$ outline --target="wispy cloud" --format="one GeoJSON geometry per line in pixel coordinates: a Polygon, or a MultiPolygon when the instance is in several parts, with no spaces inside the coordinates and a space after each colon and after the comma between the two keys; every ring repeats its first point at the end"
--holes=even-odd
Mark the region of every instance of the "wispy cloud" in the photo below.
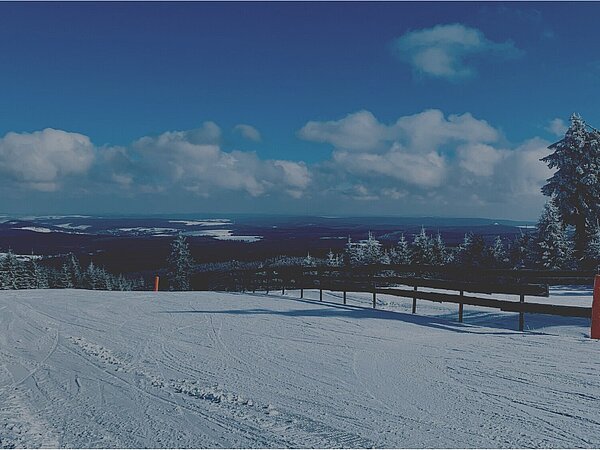
{"type": "Polygon", "coordinates": [[[522,51],[515,47],[511,40],[501,43],[494,42],[486,38],[480,30],[456,23],[455,24],[439,25],[425,29],[410,31],[393,41],[393,51],[397,58],[411,66],[415,71],[432,77],[450,79],[461,79],[473,76],[477,73],[472,61],[485,56],[503,59],[516,57],[521,55],[522,51]]]}

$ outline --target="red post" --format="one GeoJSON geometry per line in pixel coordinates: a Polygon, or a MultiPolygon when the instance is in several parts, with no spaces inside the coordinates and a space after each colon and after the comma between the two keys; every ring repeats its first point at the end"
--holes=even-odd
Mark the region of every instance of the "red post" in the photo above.
{"type": "Polygon", "coordinates": [[[596,275],[594,282],[594,290],[592,307],[591,330],[591,339],[600,339],[600,275],[596,275]]]}
{"type": "Polygon", "coordinates": [[[155,276],[154,288],[154,292],[158,292],[159,288],[159,276],[155,276]]]}

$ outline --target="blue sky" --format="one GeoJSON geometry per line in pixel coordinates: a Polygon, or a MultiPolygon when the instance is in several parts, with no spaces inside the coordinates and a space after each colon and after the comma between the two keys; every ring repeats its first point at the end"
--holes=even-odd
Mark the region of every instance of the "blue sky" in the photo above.
{"type": "Polygon", "coordinates": [[[572,112],[578,111],[590,125],[600,125],[600,58],[594,43],[600,41],[599,3],[147,3],[0,3],[0,137],[1,208],[9,212],[249,212],[487,216],[534,219],[545,199],[536,192],[547,173],[535,160],[560,133],[572,112]],[[441,135],[430,141],[418,136],[441,135]]]}

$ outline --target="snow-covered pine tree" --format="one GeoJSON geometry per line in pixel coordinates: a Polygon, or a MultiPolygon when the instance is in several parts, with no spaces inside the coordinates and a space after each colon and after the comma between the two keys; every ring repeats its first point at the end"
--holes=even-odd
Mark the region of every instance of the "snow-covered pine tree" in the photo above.
{"type": "Polygon", "coordinates": [[[379,259],[379,262],[382,264],[387,265],[391,264],[391,259],[390,252],[386,249],[385,248],[379,259]]]}
{"type": "Polygon", "coordinates": [[[2,261],[2,268],[0,269],[5,275],[5,282],[8,289],[23,289],[27,288],[27,283],[26,274],[22,263],[10,249],[2,261]]]}
{"type": "Polygon", "coordinates": [[[545,269],[566,269],[572,264],[572,248],[567,235],[566,228],[562,221],[559,210],[553,197],[546,204],[537,224],[537,233],[536,246],[537,254],[536,262],[545,269]]]}
{"type": "Polygon", "coordinates": [[[517,269],[528,268],[532,266],[535,260],[535,240],[530,233],[521,231],[521,232],[514,240],[511,245],[509,253],[509,257],[512,268],[517,269]]]}
{"type": "Polygon", "coordinates": [[[376,239],[374,237],[369,231],[367,240],[362,242],[361,243],[363,247],[363,264],[375,264],[380,263],[383,254],[382,249],[382,244],[376,239]]]}
{"type": "Polygon", "coordinates": [[[67,270],[71,279],[71,283],[72,287],[79,288],[83,287],[83,275],[80,263],[73,253],[68,253],[66,260],[67,270]]]}
{"type": "Polygon", "coordinates": [[[600,267],[600,227],[597,223],[591,231],[588,240],[587,246],[585,250],[583,264],[586,268],[590,268],[595,270],[600,267]]]}
{"type": "Polygon", "coordinates": [[[336,267],[340,266],[340,260],[339,255],[333,253],[331,249],[330,249],[327,255],[326,261],[326,265],[330,267],[336,267]]]}
{"type": "Polygon", "coordinates": [[[355,266],[360,265],[364,263],[364,248],[360,243],[356,243],[352,242],[350,236],[346,245],[344,251],[346,263],[350,265],[355,266]]]}
{"type": "Polygon", "coordinates": [[[0,290],[5,290],[10,289],[10,286],[8,274],[5,267],[5,257],[1,255],[0,260],[0,290]]]}
{"type": "Polygon", "coordinates": [[[423,265],[428,265],[432,263],[432,243],[427,235],[424,227],[422,227],[419,234],[415,235],[412,246],[411,253],[411,259],[414,264],[423,265]]]}
{"type": "Polygon", "coordinates": [[[187,240],[180,232],[171,245],[171,252],[168,261],[168,274],[170,289],[172,290],[183,291],[190,290],[190,279],[193,269],[194,263],[187,240]]]}
{"type": "Polygon", "coordinates": [[[406,265],[411,263],[411,253],[410,249],[409,244],[406,240],[403,233],[400,238],[395,247],[390,250],[390,258],[392,264],[406,264],[406,265]]]}
{"type": "Polygon", "coordinates": [[[509,260],[508,254],[501,236],[497,236],[489,249],[489,258],[492,265],[497,268],[504,268],[508,266],[509,260]]]}
{"type": "Polygon", "coordinates": [[[64,263],[60,272],[57,282],[59,288],[73,288],[73,286],[68,266],[66,263],[64,263]]]}
{"type": "Polygon", "coordinates": [[[458,257],[460,264],[470,267],[480,267],[486,264],[486,248],[484,238],[480,235],[476,235],[470,232],[465,234],[465,237],[463,243],[459,248],[459,252],[458,257]]]}
{"type": "Polygon", "coordinates": [[[101,268],[96,268],[97,277],[98,281],[96,289],[108,291],[113,289],[112,277],[105,269],[101,268]]]}
{"type": "MultiPolygon", "coordinates": [[[[86,289],[96,290],[101,288],[102,276],[102,271],[93,264],[93,261],[91,261],[83,275],[83,284],[86,289]]],[[[66,268],[71,284],[72,284],[72,275],[67,264],[65,264],[66,268]]]]}
{"type": "Polygon", "coordinates": [[[303,259],[302,265],[305,267],[312,267],[316,266],[316,262],[315,258],[310,255],[310,252],[307,252],[307,256],[303,259]]]}
{"type": "Polygon", "coordinates": [[[36,262],[34,258],[32,258],[27,261],[26,265],[26,269],[28,282],[28,288],[33,289],[48,289],[48,279],[45,269],[36,262]]]}
{"type": "Polygon", "coordinates": [[[542,188],[542,193],[555,198],[556,205],[563,220],[567,224],[575,226],[574,249],[576,258],[581,259],[584,253],[587,239],[590,234],[587,229],[589,224],[594,224],[600,216],[600,134],[595,130],[586,130],[586,124],[579,114],[573,114],[570,119],[571,124],[562,140],[553,144],[548,148],[554,152],[541,159],[552,169],[558,169],[542,188]]]}
{"type": "Polygon", "coordinates": [[[432,240],[431,245],[431,264],[438,266],[445,265],[448,260],[448,253],[444,242],[440,233],[438,232],[437,236],[432,240]]]}

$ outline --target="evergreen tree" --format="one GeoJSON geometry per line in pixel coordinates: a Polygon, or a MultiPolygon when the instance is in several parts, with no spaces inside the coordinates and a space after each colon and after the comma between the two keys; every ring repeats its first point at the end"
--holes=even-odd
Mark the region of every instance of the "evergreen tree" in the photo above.
{"type": "Polygon", "coordinates": [[[584,255],[583,265],[587,268],[596,269],[600,266],[600,227],[597,223],[596,226],[592,229],[589,237],[588,242],[584,255]]]}
{"type": "Polygon", "coordinates": [[[535,260],[535,240],[530,233],[524,233],[521,231],[520,235],[518,235],[512,243],[510,250],[510,263],[514,269],[519,269],[531,267],[535,260]]]}
{"type": "Polygon", "coordinates": [[[2,261],[2,266],[1,270],[4,274],[5,281],[7,289],[23,289],[27,288],[27,284],[26,273],[24,269],[23,264],[10,249],[2,261]]]}
{"type": "Polygon", "coordinates": [[[582,258],[586,245],[586,241],[589,235],[588,226],[595,223],[600,215],[600,133],[595,130],[590,131],[586,130],[586,124],[578,114],[573,114],[570,119],[571,124],[563,139],[548,148],[554,152],[541,159],[552,169],[557,169],[553,176],[547,180],[547,184],[542,187],[543,194],[555,198],[557,208],[565,223],[575,226],[575,254],[578,259],[582,258]]]}
{"type": "Polygon", "coordinates": [[[572,250],[567,234],[558,209],[552,197],[546,204],[537,225],[537,261],[544,269],[563,269],[568,268],[571,262],[572,250]]]}
{"type": "Polygon", "coordinates": [[[49,287],[48,283],[48,279],[46,271],[35,261],[36,260],[32,258],[27,262],[26,267],[28,283],[28,288],[33,289],[45,289],[49,287]]]}
{"type": "Polygon", "coordinates": [[[170,287],[171,290],[184,291],[190,290],[190,279],[193,269],[194,261],[191,255],[187,239],[180,233],[172,243],[170,255],[168,259],[168,275],[170,287]]]}
{"type": "Polygon", "coordinates": [[[486,265],[486,249],[485,242],[482,236],[468,232],[465,236],[463,243],[459,248],[459,262],[463,265],[470,267],[481,267],[486,265]]]}
{"type": "Polygon", "coordinates": [[[2,256],[4,257],[0,257],[0,290],[5,290],[10,289],[10,284],[9,280],[8,273],[6,270],[6,257],[2,256]]]}
{"type": "Polygon", "coordinates": [[[58,279],[57,282],[58,282],[58,286],[56,287],[63,288],[73,288],[72,280],[70,274],[68,266],[66,263],[64,263],[58,279]]]}
{"type": "Polygon", "coordinates": [[[411,259],[414,264],[423,265],[427,265],[432,263],[433,254],[432,251],[432,243],[427,235],[424,227],[423,226],[419,234],[415,235],[411,251],[411,259]]]}
{"type": "Polygon", "coordinates": [[[83,287],[83,275],[80,264],[78,260],[73,253],[69,253],[66,260],[67,269],[71,282],[72,287],[80,288],[83,287]]]}
{"type": "Polygon", "coordinates": [[[350,265],[355,266],[363,264],[364,258],[364,247],[360,243],[356,243],[352,242],[350,236],[347,243],[345,247],[345,255],[346,263],[350,265]]]}
{"type": "Polygon", "coordinates": [[[327,255],[326,264],[330,267],[338,267],[342,264],[340,264],[340,259],[339,255],[333,253],[330,249],[327,255]]]}
{"type": "Polygon", "coordinates": [[[379,262],[382,264],[387,265],[391,264],[391,258],[390,254],[386,248],[381,255],[379,259],[379,262]]]}
{"type": "Polygon", "coordinates": [[[489,250],[489,258],[492,265],[497,268],[503,268],[508,266],[509,260],[508,254],[504,244],[500,236],[497,236],[489,250]]]}
{"type": "Polygon", "coordinates": [[[305,267],[312,267],[316,266],[316,262],[315,258],[311,256],[309,252],[307,252],[307,256],[303,259],[302,265],[305,267]]]}
{"type": "Polygon", "coordinates": [[[406,265],[411,264],[411,253],[409,245],[405,238],[403,233],[400,238],[395,247],[390,250],[390,259],[392,264],[401,264],[406,265]]]}
{"type": "Polygon", "coordinates": [[[381,243],[376,239],[373,236],[369,231],[367,240],[362,242],[361,243],[363,247],[363,259],[362,263],[367,265],[380,263],[383,255],[381,243]]]}
{"type": "MultiPolygon", "coordinates": [[[[101,287],[102,270],[98,268],[94,265],[93,261],[91,261],[83,275],[83,284],[84,288],[93,290],[100,289],[101,287]]],[[[65,269],[69,278],[69,281],[72,286],[72,275],[67,264],[64,265],[65,269]]]]}
{"type": "Polygon", "coordinates": [[[431,243],[431,264],[439,266],[444,265],[448,262],[448,253],[444,242],[439,231],[437,235],[431,243]]]}

